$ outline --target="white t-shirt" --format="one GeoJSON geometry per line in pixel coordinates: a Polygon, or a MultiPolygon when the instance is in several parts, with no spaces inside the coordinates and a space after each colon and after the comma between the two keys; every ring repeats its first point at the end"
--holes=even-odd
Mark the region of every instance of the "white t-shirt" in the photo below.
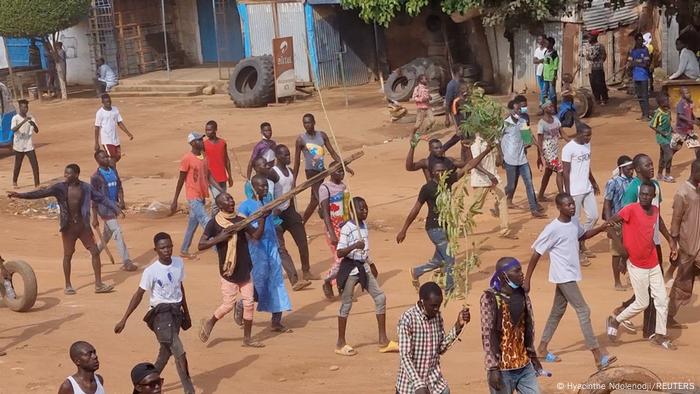
{"type": "MultiPolygon", "coordinates": [[[[275,199],[285,194],[290,191],[293,187],[294,183],[294,177],[291,169],[287,166],[288,175],[286,177],[283,173],[277,166],[274,166],[273,169],[279,177],[278,181],[274,183],[273,190],[273,195],[275,199]]],[[[288,200],[278,206],[279,211],[284,211],[289,208],[291,200],[288,200]]]]}
{"type": "MultiPolygon", "coordinates": [[[[546,48],[542,48],[538,45],[534,52],[534,57],[540,60],[543,60],[545,56],[546,50],[546,48]]],[[[536,75],[538,76],[542,76],[543,74],[543,69],[544,65],[543,63],[539,63],[536,67],[536,75]]]]}
{"type": "MultiPolygon", "coordinates": [[[[13,150],[17,152],[28,152],[34,150],[32,139],[34,132],[34,128],[28,120],[14,133],[13,140],[13,150]]],[[[19,114],[15,114],[11,120],[11,128],[13,129],[25,119],[19,114]]],[[[27,114],[27,117],[31,118],[32,121],[38,125],[35,117],[31,114],[27,114]]]]}
{"type": "Polygon", "coordinates": [[[117,107],[116,106],[112,106],[110,111],[105,110],[102,106],[96,113],[95,126],[100,126],[100,143],[103,145],[113,145],[120,146],[120,140],[117,131],[117,124],[124,121],[123,120],[117,107]]]}
{"type": "MultiPolygon", "coordinates": [[[[369,255],[369,245],[368,230],[366,225],[363,221],[359,231],[353,221],[348,221],[342,226],[337,246],[337,249],[341,249],[346,248],[360,241],[364,241],[365,247],[361,250],[356,249],[350,252],[346,257],[359,261],[367,262],[369,255]]],[[[350,273],[350,275],[358,275],[359,271],[355,267],[350,273]]],[[[365,263],[365,271],[370,272],[369,266],[365,263]]]]}
{"type": "MultiPolygon", "coordinates": [[[[488,176],[475,168],[471,170],[471,187],[491,187],[492,184],[488,176]]],[[[498,176],[496,162],[496,152],[493,150],[483,158],[480,164],[487,171],[494,175],[500,182],[500,178],[498,176]]],[[[470,147],[473,157],[476,157],[488,148],[488,143],[478,134],[470,147]]]]}
{"type": "Polygon", "coordinates": [[[586,232],[580,224],[577,218],[572,218],[569,223],[563,223],[557,218],[545,227],[533,244],[532,247],[538,254],[543,255],[548,251],[550,259],[549,281],[556,284],[574,281],[580,281],[582,277],[581,272],[579,256],[579,238],[586,232]]]}
{"type": "Polygon", "coordinates": [[[567,162],[571,164],[570,178],[570,195],[574,196],[588,193],[592,191],[592,185],[589,179],[590,172],[591,152],[590,143],[582,145],[573,140],[565,145],[562,151],[562,161],[567,162]]]}
{"type": "Polygon", "coordinates": [[[162,303],[176,303],[182,301],[182,296],[181,284],[185,277],[183,260],[178,257],[171,257],[172,261],[170,265],[164,265],[158,259],[145,269],[142,275],[139,287],[144,290],[150,292],[150,299],[149,303],[150,307],[154,307],[162,303]]]}

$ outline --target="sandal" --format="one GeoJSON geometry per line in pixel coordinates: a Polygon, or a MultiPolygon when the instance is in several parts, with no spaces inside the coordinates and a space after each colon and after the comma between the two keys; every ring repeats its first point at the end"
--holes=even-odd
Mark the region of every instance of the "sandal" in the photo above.
{"type": "Polygon", "coordinates": [[[600,361],[597,365],[598,370],[600,371],[606,369],[611,366],[611,365],[617,361],[617,357],[613,355],[603,355],[600,360],[600,361]]]}
{"type": "Polygon", "coordinates": [[[652,344],[663,348],[667,350],[676,350],[677,348],[672,342],[669,338],[663,335],[653,334],[649,339],[652,344]]]}
{"type": "Polygon", "coordinates": [[[129,262],[125,262],[120,269],[124,271],[129,272],[137,271],[138,269],[138,267],[130,261],[129,262]]]}
{"type": "Polygon", "coordinates": [[[311,285],[311,282],[307,280],[299,280],[292,286],[292,290],[295,291],[299,291],[311,285]]]}
{"type": "Polygon", "coordinates": [[[114,287],[113,285],[108,285],[103,283],[99,286],[96,286],[95,289],[95,293],[100,294],[109,293],[113,291],[114,287]]]}
{"type": "Polygon", "coordinates": [[[342,349],[337,349],[337,347],[334,351],[335,353],[336,354],[344,356],[354,356],[358,354],[356,350],[350,346],[349,345],[345,345],[342,349]]]}
{"type": "Polygon", "coordinates": [[[608,338],[611,342],[615,342],[617,341],[618,329],[615,325],[615,319],[613,316],[609,316],[606,320],[606,331],[608,338]]]}
{"type": "Polygon", "coordinates": [[[629,320],[625,320],[619,324],[627,330],[632,334],[636,334],[637,333],[637,329],[635,325],[630,321],[629,320]]]}
{"type": "Polygon", "coordinates": [[[68,287],[64,289],[64,294],[67,295],[75,295],[77,293],[75,289],[71,287],[68,287]]]}
{"type": "Polygon", "coordinates": [[[327,281],[326,280],[322,286],[322,289],[324,294],[327,299],[332,300],[334,297],[333,289],[331,283],[327,281]]]}
{"type": "Polygon", "coordinates": [[[211,330],[207,331],[207,319],[203,318],[200,321],[200,325],[199,338],[201,342],[206,343],[208,340],[211,333],[211,330]]]}
{"type": "Polygon", "coordinates": [[[562,360],[559,356],[551,352],[548,352],[544,359],[544,361],[550,363],[561,362],[562,360]]]}
{"type": "Polygon", "coordinates": [[[417,292],[419,292],[420,287],[420,283],[419,279],[415,276],[415,273],[413,269],[411,269],[410,273],[411,277],[411,281],[412,285],[416,291],[417,292]]]}
{"type": "Polygon", "coordinates": [[[243,347],[258,348],[262,348],[266,346],[262,343],[257,341],[249,340],[251,341],[245,341],[245,339],[241,345],[243,347]]]}
{"type": "Polygon", "coordinates": [[[379,351],[381,353],[398,353],[399,351],[399,345],[396,341],[390,340],[388,344],[385,346],[380,348],[379,351]]]}

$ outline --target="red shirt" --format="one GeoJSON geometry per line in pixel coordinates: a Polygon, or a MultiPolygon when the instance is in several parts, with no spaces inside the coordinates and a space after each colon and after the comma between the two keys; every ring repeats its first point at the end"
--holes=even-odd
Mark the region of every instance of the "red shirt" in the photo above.
{"type": "Polygon", "coordinates": [[[228,178],[225,163],[226,145],[226,141],[218,137],[218,141],[215,143],[208,139],[204,140],[204,149],[208,164],[209,170],[216,182],[226,182],[228,178]]]}
{"type": "Polygon", "coordinates": [[[622,234],[623,244],[629,256],[629,260],[635,267],[645,269],[651,269],[658,265],[658,261],[655,243],[654,242],[654,233],[659,215],[659,211],[657,207],[653,206],[651,208],[652,212],[649,216],[646,211],[642,208],[640,203],[634,203],[626,206],[617,213],[623,219],[622,228],[622,234]]]}
{"type": "Polygon", "coordinates": [[[208,179],[207,160],[203,157],[199,157],[188,151],[182,158],[179,171],[188,173],[185,179],[186,196],[187,200],[204,199],[208,196],[208,179]]]}

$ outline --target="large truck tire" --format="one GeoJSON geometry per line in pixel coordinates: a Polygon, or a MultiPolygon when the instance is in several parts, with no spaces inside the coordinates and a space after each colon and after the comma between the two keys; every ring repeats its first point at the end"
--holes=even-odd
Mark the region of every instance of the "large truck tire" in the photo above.
{"type": "Polygon", "coordinates": [[[273,102],[275,98],[274,75],[274,69],[272,56],[268,55],[249,57],[242,60],[236,65],[231,74],[229,82],[229,95],[237,107],[245,108],[254,107],[261,107],[273,102]]]}
{"type": "Polygon", "coordinates": [[[391,74],[385,83],[385,93],[388,99],[399,102],[408,101],[412,97],[413,91],[417,84],[417,77],[412,73],[399,73],[399,70],[398,70],[391,73],[391,74]]]}
{"type": "Polygon", "coordinates": [[[14,286],[17,276],[21,277],[23,288],[22,294],[17,294],[16,298],[7,298],[4,287],[0,282],[0,292],[2,295],[4,303],[12,310],[18,312],[25,312],[31,309],[35,302],[37,297],[37,285],[36,276],[33,270],[29,264],[23,261],[7,261],[3,265],[10,274],[14,286]]]}
{"type": "Polygon", "coordinates": [[[651,388],[656,387],[662,382],[658,375],[646,368],[638,366],[626,365],[622,366],[615,366],[604,369],[593,374],[587,381],[583,382],[581,390],[580,388],[577,394],[609,394],[613,392],[622,392],[626,390],[616,390],[615,386],[642,386],[651,388]]]}

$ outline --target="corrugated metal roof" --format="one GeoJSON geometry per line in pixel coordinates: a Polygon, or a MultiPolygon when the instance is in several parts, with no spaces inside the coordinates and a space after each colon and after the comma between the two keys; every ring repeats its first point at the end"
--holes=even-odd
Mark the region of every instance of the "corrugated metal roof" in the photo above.
{"type": "Polygon", "coordinates": [[[609,30],[636,22],[639,16],[639,4],[638,0],[626,0],[625,5],[618,9],[614,10],[608,0],[592,0],[591,6],[583,10],[582,14],[585,28],[587,31],[596,30],[609,30]]]}

